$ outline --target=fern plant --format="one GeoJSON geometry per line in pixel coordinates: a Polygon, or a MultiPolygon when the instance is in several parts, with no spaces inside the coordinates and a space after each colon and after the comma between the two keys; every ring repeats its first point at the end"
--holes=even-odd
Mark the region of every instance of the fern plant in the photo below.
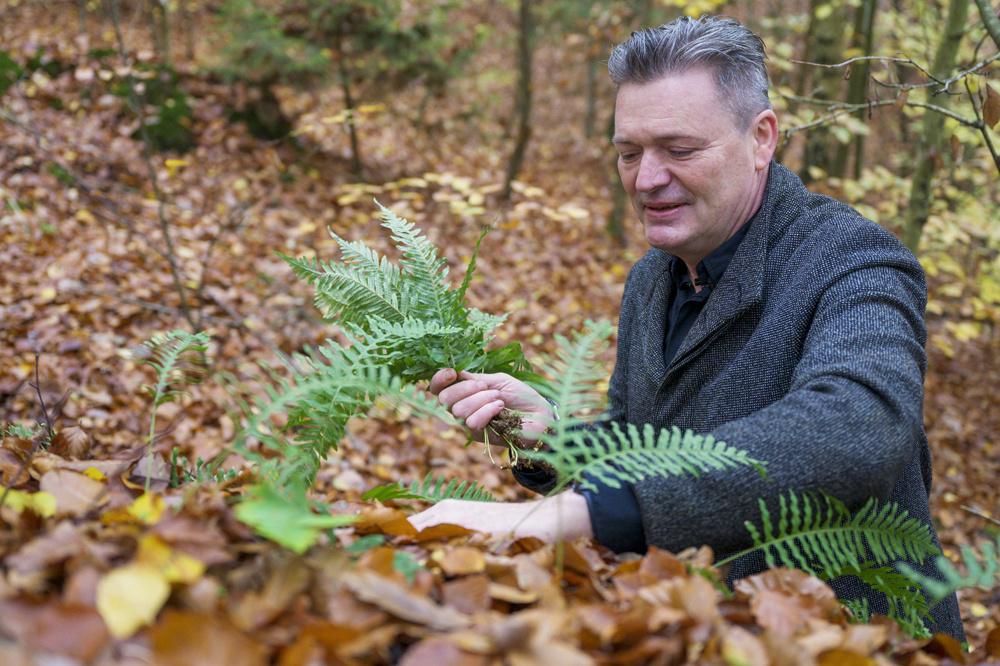
{"type": "Polygon", "coordinates": [[[964,575],[945,555],[939,555],[934,562],[943,579],[939,580],[922,574],[904,563],[899,565],[899,570],[911,581],[926,589],[932,599],[936,603],[961,589],[977,587],[981,589],[989,590],[1000,581],[1000,533],[993,542],[986,541],[979,552],[968,546],[961,546],[961,555],[965,570],[964,575]]]}
{"type": "MultiPolygon", "coordinates": [[[[717,566],[722,566],[753,552],[762,552],[768,567],[782,566],[799,569],[828,581],[844,576],[856,577],[868,586],[885,594],[888,601],[888,615],[914,636],[928,633],[922,621],[929,613],[929,605],[916,584],[892,566],[905,557],[919,562],[938,552],[928,527],[892,502],[882,504],[871,498],[853,515],[841,501],[827,495],[798,494],[791,490],[780,498],[776,525],[765,500],[759,500],[761,526],[746,522],[754,546],[717,561],[717,566]]],[[[867,604],[851,599],[849,607],[853,612],[867,613],[867,604]]]]}
{"type": "Polygon", "coordinates": [[[488,491],[474,482],[468,481],[460,481],[456,479],[448,480],[443,477],[434,477],[430,473],[421,481],[413,481],[409,487],[396,483],[386,484],[372,488],[362,495],[362,499],[368,501],[381,501],[418,500],[430,503],[435,503],[447,499],[458,499],[472,501],[493,502],[497,499],[488,491]]]}
{"type": "Polygon", "coordinates": [[[166,333],[156,335],[144,344],[150,352],[150,356],[144,362],[156,371],[157,380],[155,385],[143,387],[152,395],[150,423],[147,438],[148,448],[145,491],[149,492],[150,485],[157,410],[161,405],[175,400],[185,393],[178,386],[199,382],[205,363],[205,353],[210,339],[207,333],[203,332],[190,333],[182,330],[173,330],[166,333]]]}

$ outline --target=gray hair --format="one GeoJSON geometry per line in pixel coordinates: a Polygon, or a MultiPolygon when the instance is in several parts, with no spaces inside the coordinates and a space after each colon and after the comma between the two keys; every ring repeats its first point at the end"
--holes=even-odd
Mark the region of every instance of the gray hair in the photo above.
{"type": "Polygon", "coordinates": [[[609,76],[617,87],[627,83],[643,84],[651,82],[671,73],[680,73],[699,67],[709,67],[714,73],[718,93],[744,130],[756,115],[771,106],[768,94],[769,84],[765,61],[766,56],[763,41],[754,33],[733,18],[705,16],[696,19],[684,16],[656,28],[648,28],[633,32],[629,39],[613,48],[608,61],[609,76]]]}

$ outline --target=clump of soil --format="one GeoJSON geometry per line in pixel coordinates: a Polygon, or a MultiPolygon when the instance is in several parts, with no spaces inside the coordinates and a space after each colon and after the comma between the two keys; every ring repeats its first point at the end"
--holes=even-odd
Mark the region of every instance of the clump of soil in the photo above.
{"type": "Polygon", "coordinates": [[[520,414],[510,409],[504,408],[499,414],[490,421],[489,428],[494,435],[500,440],[498,443],[502,443],[510,447],[520,448],[521,446],[519,435],[523,425],[523,420],[520,414]]]}

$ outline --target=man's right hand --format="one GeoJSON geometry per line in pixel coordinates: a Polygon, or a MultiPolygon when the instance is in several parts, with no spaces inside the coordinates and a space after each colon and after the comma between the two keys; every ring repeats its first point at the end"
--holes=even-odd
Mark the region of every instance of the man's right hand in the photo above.
{"type": "Polygon", "coordinates": [[[505,373],[473,373],[465,371],[456,374],[454,369],[446,368],[438,371],[432,378],[429,389],[451,412],[455,417],[462,421],[478,436],[487,426],[505,407],[521,413],[523,418],[522,433],[527,439],[533,439],[546,430],[554,418],[550,404],[536,391],[526,384],[505,373]]]}

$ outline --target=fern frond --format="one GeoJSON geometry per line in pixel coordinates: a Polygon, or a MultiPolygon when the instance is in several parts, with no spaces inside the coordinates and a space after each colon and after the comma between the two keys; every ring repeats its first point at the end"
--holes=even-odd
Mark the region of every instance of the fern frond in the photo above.
{"type": "Polygon", "coordinates": [[[315,290],[315,303],[327,319],[364,326],[369,316],[377,316],[390,321],[402,321],[407,317],[412,306],[410,290],[402,281],[398,270],[388,262],[384,262],[385,270],[360,270],[354,265],[329,262],[304,257],[298,259],[281,255],[296,275],[312,284],[315,290]]]}
{"type": "Polygon", "coordinates": [[[920,561],[937,552],[928,527],[891,501],[880,506],[877,500],[871,499],[853,516],[839,500],[828,495],[797,494],[791,491],[779,497],[779,521],[776,527],[766,503],[760,499],[761,528],[748,521],[746,525],[753,542],[753,547],[719,561],[720,565],[753,551],[762,551],[769,567],[782,566],[801,569],[823,579],[842,571],[860,569],[863,562],[878,565],[891,564],[904,558],[920,561]]]}
{"type": "Polygon", "coordinates": [[[447,499],[458,499],[470,501],[495,502],[496,498],[491,493],[474,482],[454,479],[448,481],[443,477],[434,478],[429,474],[421,481],[413,481],[409,487],[396,483],[385,484],[371,489],[362,494],[362,499],[368,501],[419,500],[434,503],[447,499]]]}
{"type": "Polygon", "coordinates": [[[438,256],[436,248],[415,225],[396,215],[393,211],[376,201],[385,228],[389,229],[393,240],[400,249],[402,256],[400,263],[404,282],[410,285],[422,309],[426,308],[427,314],[426,318],[449,324],[461,319],[465,309],[445,283],[448,273],[447,262],[438,256]]]}
{"type": "Polygon", "coordinates": [[[634,424],[627,424],[624,429],[615,421],[605,427],[546,435],[541,439],[548,445],[549,451],[525,454],[548,463],[556,470],[558,477],[557,487],[562,487],[572,481],[578,481],[582,487],[597,491],[597,487],[588,476],[614,488],[619,488],[624,483],[636,483],[650,477],[690,475],[696,477],[708,472],[746,466],[753,467],[763,474],[764,463],[750,457],[746,452],[716,440],[710,435],[698,435],[689,430],[682,431],[676,427],[657,431],[647,422],[640,431],[634,424]]]}
{"type": "MultiPolygon", "coordinates": [[[[599,406],[604,397],[595,390],[598,381],[606,377],[606,370],[598,357],[607,348],[607,342],[613,330],[609,322],[587,320],[583,330],[574,334],[572,340],[556,335],[557,351],[543,366],[546,374],[554,379],[551,388],[543,395],[557,404],[562,414],[568,416],[585,409],[592,409],[599,406]]],[[[568,427],[568,423],[557,422],[556,427],[568,427]]]]}
{"type": "Polygon", "coordinates": [[[264,446],[288,456],[290,449],[297,449],[298,461],[305,469],[310,480],[329,451],[336,448],[351,417],[363,413],[379,398],[409,406],[419,415],[437,417],[449,422],[453,420],[441,404],[424,392],[392,375],[387,367],[375,365],[354,349],[329,344],[308,355],[308,371],[293,372],[286,379],[264,367],[271,380],[264,385],[264,396],[256,398],[244,407],[247,420],[235,444],[236,451],[251,458],[261,457],[245,447],[248,438],[257,439],[264,446]],[[271,422],[276,415],[288,413],[288,423],[276,432],[271,422]],[[281,435],[286,431],[294,432],[295,445],[287,445],[281,435]]]}
{"type": "Polygon", "coordinates": [[[1000,558],[997,553],[1000,548],[1000,535],[998,535],[995,542],[985,542],[980,552],[968,546],[961,546],[961,554],[965,571],[964,575],[945,555],[939,555],[934,562],[944,581],[924,575],[904,563],[899,564],[900,571],[910,580],[918,584],[926,590],[935,603],[961,589],[976,587],[987,590],[992,589],[1000,578],[1000,558]]]}
{"type": "Polygon", "coordinates": [[[477,260],[481,245],[486,236],[491,231],[489,227],[484,226],[481,231],[480,235],[475,244],[471,257],[467,266],[463,280],[456,294],[456,301],[460,303],[464,302],[465,295],[471,283],[476,267],[477,260]]]}

